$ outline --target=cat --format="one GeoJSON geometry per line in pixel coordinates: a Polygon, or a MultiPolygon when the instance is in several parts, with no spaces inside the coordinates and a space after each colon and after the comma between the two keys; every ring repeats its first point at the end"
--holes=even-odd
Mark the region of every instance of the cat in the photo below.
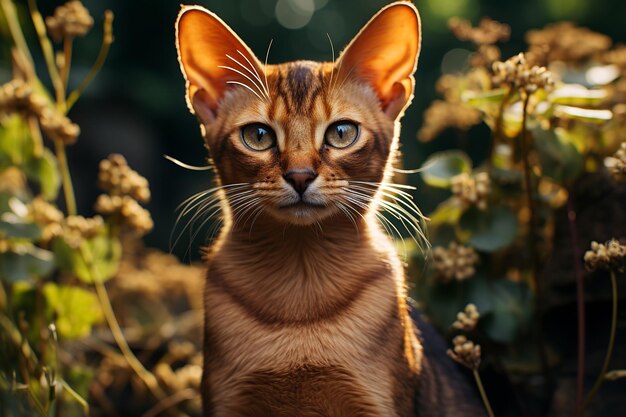
{"type": "Polygon", "coordinates": [[[396,195],[402,191],[389,183],[398,149],[400,121],[413,96],[416,69],[421,45],[421,23],[417,9],[409,2],[395,2],[381,9],[362,29],[334,62],[297,61],[275,65],[263,64],[242,41],[218,16],[199,6],[183,6],[176,24],[176,42],[180,66],[186,81],[186,97],[189,108],[197,117],[216,172],[223,224],[220,234],[204,255],[208,269],[205,288],[204,365],[202,392],[204,416],[225,417],[301,416],[356,417],[407,417],[417,415],[462,415],[445,411],[447,403],[454,403],[454,393],[436,394],[446,384],[424,357],[423,348],[406,305],[407,292],[403,267],[392,241],[375,220],[381,194],[396,195]],[[428,374],[430,386],[419,377],[428,374]]]}

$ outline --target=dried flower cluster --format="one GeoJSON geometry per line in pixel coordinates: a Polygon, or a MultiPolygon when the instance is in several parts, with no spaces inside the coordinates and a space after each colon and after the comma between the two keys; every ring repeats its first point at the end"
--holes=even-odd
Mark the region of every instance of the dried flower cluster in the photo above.
{"type": "Polygon", "coordinates": [[[150,198],[149,182],[138,173],[129,167],[125,158],[119,154],[111,154],[108,158],[100,162],[99,170],[98,183],[101,189],[113,196],[122,196],[127,195],[142,203],[147,203],[150,198]]]}
{"type": "Polygon", "coordinates": [[[602,61],[607,64],[615,65],[622,69],[622,71],[626,69],[626,45],[620,44],[613,49],[606,52],[602,54],[602,61]]]}
{"type": "Polygon", "coordinates": [[[477,27],[473,27],[469,21],[457,18],[451,18],[448,22],[448,27],[459,40],[466,41],[470,41],[477,45],[491,45],[501,41],[508,41],[511,31],[510,26],[486,17],[482,19],[477,27]]]}
{"type": "Polygon", "coordinates": [[[481,115],[479,111],[460,103],[439,100],[435,100],[424,113],[424,123],[418,133],[418,138],[424,142],[428,142],[436,137],[448,127],[453,127],[465,130],[481,122],[481,115]]]}
{"type": "Polygon", "coordinates": [[[613,269],[622,270],[624,266],[624,261],[626,258],[626,246],[620,244],[619,240],[613,239],[604,244],[593,241],[591,244],[591,250],[587,251],[584,256],[585,266],[589,271],[593,271],[601,269],[613,269]]]}
{"type": "Polygon", "coordinates": [[[6,115],[14,113],[18,113],[27,116],[34,116],[38,118],[42,129],[50,138],[60,140],[66,144],[71,144],[75,142],[80,132],[79,126],[50,106],[42,96],[34,92],[30,85],[20,79],[14,79],[0,87],[0,115],[6,115]]]}
{"type": "Polygon", "coordinates": [[[43,227],[41,241],[44,243],[48,242],[53,238],[62,232],[62,224],[64,217],[62,212],[55,206],[40,197],[35,197],[30,203],[28,207],[29,211],[29,216],[34,222],[43,227]]]}
{"type": "Polygon", "coordinates": [[[456,242],[451,242],[448,248],[440,247],[435,247],[432,252],[433,256],[433,266],[438,278],[444,282],[448,282],[452,280],[462,281],[469,278],[475,274],[475,265],[479,262],[479,257],[473,248],[466,246],[457,244],[456,242]]]}
{"type": "Polygon", "coordinates": [[[481,360],[481,347],[470,340],[469,341],[465,335],[458,335],[453,340],[453,349],[448,349],[447,354],[457,362],[470,369],[475,371],[479,368],[481,360]]]}
{"type": "Polygon", "coordinates": [[[149,212],[145,209],[135,200],[129,196],[112,196],[105,194],[99,196],[96,202],[95,210],[101,214],[106,215],[119,215],[125,225],[129,226],[135,232],[140,235],[148,233],[153,227],[153,221],[149,212]]]}
{"type": "Polygon", "coordinates": [[[42,96],[33,93],[32,88],[27,83],[20,79],[14,79],[0,87],[0,112],[4,115],[15,113],[26,115],[37,115],[41,114],[46,106],[46,103],[42,96]]]}
{"type": "Polygon", "coordinates": [[[551,88],[554,84],[554,80],[551,72],[544,67],[534,66],[530,66],[523,52],[510,58],[504,62],[498,61],[493,63],[492,69],[494,74],[491,80],[495,86],[505,85],[512,89],[524,91],[528,94],[532,94],[538,89],[546,89],[551,88]]]}
{"type": "Polygon", "coordinates": [[[76,124],[72,123],[67,117],[55,111],[51,111],[50,109],[45,109],[40,118],[41,127],[51,138],[59,140],[66,144],[71,144],[75,143],[77,138],[80,133],[80,127],[76,124]]]}
{"type": "Polygon", "coordinates": [[[500,49],[494,45],[495,43],[508,40],[510,36],[510,27],[507,25],[488,18],[483,18],[477,27],[473,27],[469,21],[457,18],[453,18],[448,21],[448,27],[459,40],[473,42],[477,47],[477,51],[472,56],[469,63],[474,67],[488,66],[495,61],[500,59],[501,55],[500,49]]]}
{"type": "Polygon", "coordinates": [[[456,329],[468,332],[474,330],[478,322],[480,315],[475,305],[470,303],[465,307],[464,311],[457,313],[457,317],[456,321],[451,326],[456,329]]]}
{"type": "Polygon", "coordinates": [[[90,239],[104,232],[104,223],[102,217],[98,216],[95,216],[91,218],[86,218],[82,216],[69,216],[63,220],[61,226],[62,228],[61,235],[63,239],[71,248],[75,249],[79,248],[83,241],[87,239],[90,239]]]}
{"type": "Polygon", "coordinates": [[[465,206],[474,205],[481,210],[485,210],[487,207],[488,199],[491,187],[491,184],[489,176],[486,172],[480,172],[473,175],[463,173],[456,176],[451,179],[452,184],[451,189],[455,196],[460,199],[465,206]]]}
{"type": "Polygon", "coordinates": [[[620,183],[626,183],[626,142],[622,142],[618,150],[614,156],[606,158],[604,162],[606,167],[614,181],[620,183]]]}
{"type": "Polygon", "coordinates": [[[590,30],[586,28],[578,27],[570,22],[562,22],[549,25],[540,30],[532,30],[527,33],[526,40],[529,45],[529,57],[533,63],[540,65],[545,65],[550,62],[557,61],[578,64],[593,58],[597,54],[606,50],[611,47],[611,39],[607,36],[590,30]]]}
{"type": "Polygon", "coordinates": [[[66,37],[72,38],[86,35],[92,27],[94,22],[89,12],[80,1],[72,0],[63,5],[56,8],[53,16],[47,17],[45,21],[49,33],[55,40],[59,41],[66,37]]]}
{"type": "Polygon", "coordinates": [[[138,203],[144,203],[150,200],[150,194],[148,180],[129,167],[125,158],[118,154],[113,154],[100,163],[99,180],[99,186],[108,193],[100,195],[96,201],[95,210],[100,214],[117,217],[122,223],[138,234],[142,235],[150,231],[153,227],[153,222],[149,212],[138,203]]]}

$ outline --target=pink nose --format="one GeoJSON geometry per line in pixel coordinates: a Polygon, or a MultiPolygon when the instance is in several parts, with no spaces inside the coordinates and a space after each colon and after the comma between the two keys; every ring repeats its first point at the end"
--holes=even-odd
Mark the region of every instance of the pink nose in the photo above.
{"type": "Polygon", "coordinates": [[[302,196],[310,184],[314,181],[317,176],[315,172],[309,169],[303,170],[295,170],[289,171],[284,175],[284,179],[291,185],[298,194],[302,196]]]}

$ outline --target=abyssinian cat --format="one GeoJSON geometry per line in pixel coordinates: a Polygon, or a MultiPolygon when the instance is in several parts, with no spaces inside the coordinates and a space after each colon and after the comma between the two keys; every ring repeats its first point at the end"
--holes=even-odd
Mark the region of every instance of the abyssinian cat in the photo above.
{"type": "Polygon", "coordinates": [[[438,390],[443,384],[426,360],[407,308],[405,280],[402,266],[391,239],[382,231],[374,216],[381,195],[399,192],[387,183],[397,151],[400,120],[413,95],[415,72],[420,49],[420,19],[416,8],[406,1],[387,5],[374,16],[334,62],[297,61],[278,65],[263,64],[231,29],[215,15],[199,6],[183,6],[177,22],[177,45],[180,64],[187,83],[187,100],[191,111],[197,116],[216,171],[224,223],[219,235],[205,255],[208,266],[205,294],[205,332],[202,395],[205,415],[219,417],[309,416],[348,417],[406,417],[415,415],[456,416],[456,411],[454,392],[438,390]]]}

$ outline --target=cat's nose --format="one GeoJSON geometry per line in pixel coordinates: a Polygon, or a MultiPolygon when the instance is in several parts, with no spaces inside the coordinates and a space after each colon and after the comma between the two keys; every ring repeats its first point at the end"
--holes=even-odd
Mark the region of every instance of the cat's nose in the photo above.
{"type": "Polygon", "coordinates": [[[303,170],[291,170],[284,174],[284,178],[294,189],[301,197],[308,187],[315,179],[318,175],[314,171],[309,169],[303,170]]]}

